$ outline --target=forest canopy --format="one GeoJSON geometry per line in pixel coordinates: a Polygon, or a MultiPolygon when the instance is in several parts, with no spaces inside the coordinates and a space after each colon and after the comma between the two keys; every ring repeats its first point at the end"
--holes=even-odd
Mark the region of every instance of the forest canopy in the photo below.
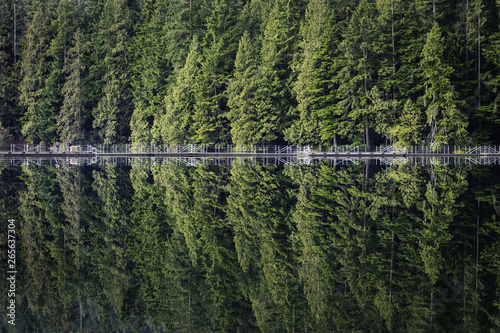
{"type": "Polygon", "coordinates": [[[500,86],[500,3],[494,0],[428,0],[422,1],[382,0],[3,0],[0,4],[0,144],[15,142],[52,143],[56,141],[82,143],[182,144],[187,143],[267,144],[272,143],[334,145],[343,143],[413,145],[500,144],[499,124],[500,86]]]}

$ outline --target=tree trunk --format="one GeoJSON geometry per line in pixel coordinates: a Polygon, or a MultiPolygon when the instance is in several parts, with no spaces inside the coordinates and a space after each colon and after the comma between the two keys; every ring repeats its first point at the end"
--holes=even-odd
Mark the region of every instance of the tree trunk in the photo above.
{"type": "MultiPolygon", "coordinates": [[[[477,102],[478,107],[481,107],[481,90],[480,92],[481,86],[481,36],[480,32],[481,28],[481,15],[479,10],[477,24],[478,24],[477,28],[478,32],[477,49],[477,75],[478,87],[477,85],[478,93],[478,98],[477,96],[478,102],[477,102]]],[[[479,129],[481,129],[481,120],[479,120],[479,129]]]]}
{"type": "Polygon", "coordinates": [[[13,55],[14,65],[16,62],[16,58],[17,52],[16,48],[17,40],[17,18],[16,7],[16,3],[14,3],[13,16],[13,22],[14,26],[13,33],[13,55]]]}
{"type": "MultiPolygon", "coordinates": [[[[392,51],[392,60],[393,74],[394,76],[396,72],[395,49],[395,42],[394,23],[394,2],[395,1],[391,0],[391,31],[392,51]]],[[[392,86],[392,90],[393,100],[395,100],[395,88],[393,84],[392,86]]]]}

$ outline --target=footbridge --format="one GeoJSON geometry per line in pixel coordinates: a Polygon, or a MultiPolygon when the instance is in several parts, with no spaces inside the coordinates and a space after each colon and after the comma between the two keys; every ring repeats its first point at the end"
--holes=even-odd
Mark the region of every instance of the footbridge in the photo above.
{"type": "Polygon", "coordinates": [[[335,146],[327,147],[323,146],[275,145],[249,145],[245,146],[196,144],[176,145],[133,145],[125,144],[103,145],[66,145],[58,147],[24,143],[26,144],[12,144],[8,147],[0,147],[0,159],[9,160],[11,165],[17,165],[25,163],[40,164],[42,160],[50,160],[69,165],[85,165],[107,163],[130,165],[135,159],[143,163],[175,163],[181,165],[193,166],[200,164],[225,164],[244,163],[287,164],[311,164],[314,159],[326,159],[333,165],[357,164],[364,160],[371,160],[374,164],[389,165],[400,163],[423,164],[465,164],[500,165],[500,146],[451,146],[435,147],[422,145],[409,147],[379,146],[371,151],[367,151],[366,146],[356,145],[335,146]]]}

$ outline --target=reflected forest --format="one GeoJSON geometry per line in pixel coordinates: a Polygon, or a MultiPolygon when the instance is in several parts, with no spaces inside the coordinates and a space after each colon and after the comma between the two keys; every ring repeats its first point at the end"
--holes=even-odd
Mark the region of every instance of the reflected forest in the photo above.
{"type": "MultiPolygon", "coordinates": [[[[244,162],[227,165],[199,165],[189,167],[172,163],[142,163],[136,159],[128,166],[115,166],[108,161],[94,166],[63,165],[57,169],[47,161],[41,165],[2,166],[0,177],[0,197],[2,228],[8,218],[16,218],[18,236],[17,331],[32,332],[495,332],[500,330],[500,174],[497,167],[443,164],[378,166],[365,162],[344,166],[318,161],[310,165],[278,165],[244,162]]],[[[7,295],[8,283],[3,268],[0,273],[1,298],[7,295]]],[[[1,262],[7,254],[6,234],[1,232],[1,262]]],[[[7,317],[1,316],[2,330],[8,333],[7,317]]]]}

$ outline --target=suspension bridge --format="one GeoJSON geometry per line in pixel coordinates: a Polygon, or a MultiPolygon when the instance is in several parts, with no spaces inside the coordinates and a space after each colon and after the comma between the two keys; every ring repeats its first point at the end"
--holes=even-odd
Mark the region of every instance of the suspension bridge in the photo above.
{"type": "Polygon", "coordinates": [[[399,163],[422,164],[451,164],[500,165],[500,146],[448,146],[444,147],[416,146],[407,147],[383,146],[376,147],[374,151],[366,151],[366,147],[357,145],[329,147],[262,145],[237,146],[227,145],[198,145],[194,144],[180,145],[75,145],[61,147],[57,149],[53,146],[47,146],[28,144],[13,144],[9,147],[0,148],[0,159],[9,160],[11,165],[31,164],[40,165],[44,159],[58,165],[88,165],[106,163],[110,163],[118,165],[129,165],[133,163],[175,163],[179,165],[194,166],[200,164],[212,164],[259,163],[281,165],[310,164],[317,159],[327,159],[331,165],[342,165],[357,164],[369,159],[371,163],[382,165],[391,165],[399,163]]]}

